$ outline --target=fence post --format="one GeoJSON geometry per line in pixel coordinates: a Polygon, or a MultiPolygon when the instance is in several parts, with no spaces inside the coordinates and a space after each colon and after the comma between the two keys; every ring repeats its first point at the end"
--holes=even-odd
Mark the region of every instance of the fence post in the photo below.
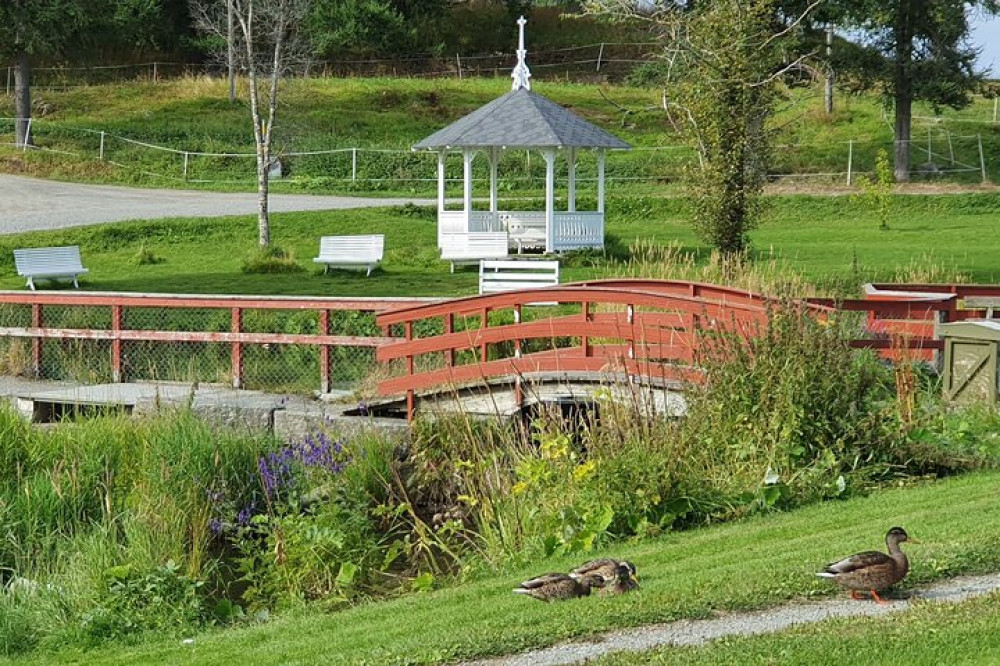
{"type": "Polygon", "coordinates": [[[977,138],[980,162],[982,182],[985,183],[987,182],[987,174],[982,142],[981,134],[977,134],[977,138]]]}
{"type": "Polygon", "coordinates": [[[948,143],[950,163],[953,167],[955,163],[954,151],[952,139],[950,131],[946,129],[945,131],[948,143]]]}
{"type": "Polygon", "coordinates": [[[596,71],[599,72],[601,68],[603,53],[605,45],[603,42],[600,45],[599,53],[597,60],[596,71]]]}
{"type": "Polygon", "coordinates": [[[460,54],[456,53],[456,58],[458,71],[458,75],[459,79],[463,79],[462,67],[460,58],[460,54]]]}
{"type": "Polygon", "coordinates": [[[189,152],[183,152],[183,179],[185,182],[188,180],[189,152]]]}
{"type": "MultiPolygon", "coordinates": [[[[243,371],[242,343],[236,340],[231,344],[232,374],[232,388],[239,389],[243,387],[243,379],[242,375],[243,371]]],[[[231,313],[231,333],[238,334],[242,332],[242,326],[243,314],[241,308],[233,307],[231,313]]]]}
{"type": "Polygon", "coordinates": [[[117,334],[122,330],[123,318],[123,309],[121,305],[111,305],[111,330],[114,335],[111,341],[111,378],[113,383],[119,383],[123,381],[121,348],[122,344],[121,338],[117,334]]]}
{"type": "Polygon", "coordinates": [[[100,136],[99,160],[103,161],[105,153],[105,132],[101,130],[100,136]]]}
{"type": "Polygon", "coordinates": [[[158,64],[155,60],[153,63],[153,82],[156,83],[158,82],[158,64]]]}
{"type": "MultiPolygon", "coordinates": [[[[407,421],[411,423],[414,417],[415,399],[414,389],[409,388],[406,395],[407,403],[407,421]]],[[[412,378],[414,371],[414,358],[412,353],[406,356],[406,374],[407,378],[412,378]]],[[[404,329],[405,333],[405,338],[408,342],[413,340],[413,320],[405,321],[404,329]]]]}
{"type": "Polygon", "coordinates": [[[849,186],[853,185],[853,175],[852,171],[853,163],[853,138],[849,142],[849,149],[847,169],[847,185],[849,186]]]}
{"type": "Polygon", "coordinates": [[[31,125],[32,125],[33,118],[29,117],[26,124],[25,131],[22,148],[22,152],[27,152],[27,150],[32,141],[31,125]]]}
{"type": "Polygon", "coordinates": [[[357,148],[352,148],[352,182],[356,182],[357,178],[357,148]]]}
{"type": "MultiPolygon", "coordinates": [[[[32,340],[32,368],[34,376],[37,380],[43,378],[43,346],[44,338],[40,335],[36,335],[32,340]]],[[[32,303],[32,328],[39,329],[44,325],[43,307],[41,303],[32,303]]]]}
{"type": "MultiPolygon", "coordinates": [[[[8,66],[7,71],[6,91],[8,95],[11,94],[12,78],[12,68],[8,66]]],[[[996,110],[995,108],[994,117],[994,122],[996,118],[996,110]]]]}
{"type": "MultiPolygon", "coordinates": [[[[998,120],[998,110],[1000,110],[1000,97],[994,97],[993,121],[995,124],[998,120]]],[[[8,69],[8,89],[9,87],[9,67],[8,69]]]]}
{"type": "MultiPolygon", "coordinates": [[[[328,394],[331,388],[330,365],[331,349],[329,345],[323,344],[319,347],[320,379],[321,383],[320,390],[321,394],[328,394]]],[[[330,312],[326,309],[319,310],[318,325],[318,334],[322,336],[327,336],[330,332],[330,312]]]]}

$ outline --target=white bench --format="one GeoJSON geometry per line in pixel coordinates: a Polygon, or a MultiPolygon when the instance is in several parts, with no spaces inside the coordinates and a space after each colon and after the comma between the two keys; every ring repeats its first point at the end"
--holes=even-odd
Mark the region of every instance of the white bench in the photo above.
{"type": "Polygon", "coordinates": [[[473,264],[485,259],[490,260],[502,259],[508,257],[508,238],[506,232],[461,232],[442,235],[441,259],[451,263],[451,272],[454,272],[455,264],[473,264]]]}
{"type": "Polygon", "coordinates": [[[61,246],[57,247],[30,248],[13,250],[18,275],[27,278],[27,285],[31,290],[35,290],[35,279],[41,279],[54,280],[60,278],[72,279],[75,288],[79,288],[78,277],[89,272],[82,264],[79,246],[61,246]]]}
{"type": "Polygon", "coordinates": [[[319,255],[312,261],[325,265],[324,274],[331,268],[339,268],[350,269],[365,268],[367,277],[383,258],[384,248],[384,235],[330,236],[321,236],[319,255]]]}
{"type": "Polygon", "coordinates": [[[559,284],[559,261],[552,261],[482,260],[480,265],[479,293],[483,294],[522,289],[555,286],[559,284]]]}

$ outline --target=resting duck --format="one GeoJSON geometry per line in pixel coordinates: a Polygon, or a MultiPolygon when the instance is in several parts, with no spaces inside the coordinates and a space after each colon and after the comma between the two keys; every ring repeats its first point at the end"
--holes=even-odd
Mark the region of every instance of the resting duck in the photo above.
{"type": "Polygon", "coordinates": [[[580,578],[587,575],[595,574],[601,576],[606,583],[610,583],[618,579],[620,567],[624,567],[628,572],[628,577],[634,581],[637,581],[636,569],[635,565],[626,560],[619,560],[612,558],[599,558],[584,563],[572,571],[569,575],[575,578],[580,578]]]}
{"type": "Polygon", "coordinates": [[[604,579],[599,575],[591,574],[578,579],[562,573],[548,573],[521,583],[519,587],[514,589],[513,593],[527,595],[545,602],[589,596],[592,587],[604,587],[605,583],[604,579]]]}
{"type": "Polygon", "coordinates": [[[615,577],[611,582],[607,582],[600,592],[601,595],[620,595],[638,589],[639,585],[635,575],[634,567],[629,568],[630,563],[624,562],[616,567],[615,572],[615,577]]]}
{"type": "Polygon", "coordinates": [[[900,550],[900,543],[907,541],[918,543],[915,539],[910,539],[905,530],[900,527],[892,527],[887,534],[886,539],[888,554],[877,551],[869,551],[856,554],[827,566],[824,571],[815,575],[820,577],[832,579],[849,590],[852,599],[865,598],[858,595],[858,591],[868,591],[873,599],[878,603],[886,603],[877,593],[901,581],[907,575],[909,566],[907,556],[900,550]]]}

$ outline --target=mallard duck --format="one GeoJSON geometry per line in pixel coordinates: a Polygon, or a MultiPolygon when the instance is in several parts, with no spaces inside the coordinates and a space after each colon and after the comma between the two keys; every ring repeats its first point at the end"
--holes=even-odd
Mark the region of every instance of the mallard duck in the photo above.
{"type": "Polygon", "coordinates": [[[575,578],[581,578],[586,575],[595,574],[601,576],[607,584],[615,581],[618,577],[618,571],[619,567],[624,567],[628,570],[630,579],[637,580],[637,574],[635,565],[626,560],[619,560],[612,558],[600,558],[586,562],[575,569],[569,574],[575,578]]]}
{"type": "Polygon", "coordinates": [[[606,583],[599,593],[602,595],[620,595],[638,589],[639,585],[635,576],[634,567],[630,567],[630,563],[624,562],[616,566],[614,579],[610,582],[606,583]]]}
{"type": "Polygon", "coordinates": [[[547,573],[524,582],[512,592],[516,594],[524,594],[542,601],[550,601],[568,599],[589,596],[592,587],[602,587],[606,584],[602,576],[591,574],[578,579],[562,573],[547,573]]]}
{"type": "Polygon", "coordinates": [[[832,579],[849,590],[852,599],[865,598],[858,595],[858,591],[868,591],[873,599],[878,603],[886,603],[877,593],[901,581],[908,573],[909,564],[907,557],[900,549],[900,543],[907,541],[918,542],[910,538],[902,527],[892,527],[886,535],[888,554],[877,551],[868,551],[856,554],[829,565],[816,576],[832,579]]]}

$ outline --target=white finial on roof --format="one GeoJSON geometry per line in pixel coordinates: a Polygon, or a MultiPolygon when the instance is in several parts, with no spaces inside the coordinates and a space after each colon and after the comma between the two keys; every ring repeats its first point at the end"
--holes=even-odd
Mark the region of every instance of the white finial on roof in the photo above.
{"type": "Polygon", "coordinates": [[[525,61],[526,52],[524,40],[524,27],[527,22],[522,15],[517,22],[519,29],[519,40],[517,54],[518,61],[512,73],[512,90],[515,91],[522,89],[530,90],[530,80],[531,74],[525,61]]]}

